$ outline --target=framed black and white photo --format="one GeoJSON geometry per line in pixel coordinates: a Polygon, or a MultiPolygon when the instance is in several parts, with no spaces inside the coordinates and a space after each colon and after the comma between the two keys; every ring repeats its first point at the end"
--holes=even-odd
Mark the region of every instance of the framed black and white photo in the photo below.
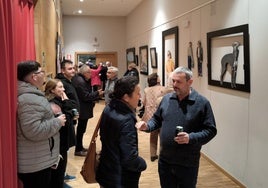
{"type": "Polygon", "coordinates": [[[238,26],[215,31],[207,33],[207,40],[208,62],[208,84],[210,85],[222,87],[246,92],[250,92],[250,74],[249,51],[249,41],[248,24],[238,26]]]}
{"type": "Polygon", "coordinates": [[[156,49],[157,48],[153,47],[151,49],[150,47],[150,52],[151,66],[153,68],[157,68],[157,54],[156,49]]]}
{"type": "Polygon", "coordinates": [[[162,32],[162,76],[163,74],[162,78],[163,86],[167,86],[169,82],[171,72],[179,65],[178,60],[178,26],[171,28],[162,32]]]}
{"type": "Polygon", "coordinates": [[[139,49],[140,65],[140,73],[143,74],[148,75],[148,47],[146,44],[145,46],[141,46],[139,49]]]}

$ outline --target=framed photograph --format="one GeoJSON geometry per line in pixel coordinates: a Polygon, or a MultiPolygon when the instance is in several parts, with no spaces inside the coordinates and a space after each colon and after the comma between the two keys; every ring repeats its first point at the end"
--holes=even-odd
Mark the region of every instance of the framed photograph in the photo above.
{"type": "Polygon", "coordinates": [[[179,65],[178,60],[178,26],[171,28],[162,32],[162,75],[162,80],[163,86],[167,86],[170,81],[170,75],[173,70],[179,65]]]}
{"type": "Polygon", "coordinates": [[[148,47],[146,44],[145,46],[141,46],[139,49],[140,63],[140,73],[143,74],[148,75],[148,47]]]}
{"type": "Polygon", "coordinates": [[[56,38],[57,36],[56,41],[56,73],[60,73],[61,71],[61,66],[60,66],[62,59],[62,41],[61,37],[57,31],[56,38]]]}
{"type": "Polygon", "coordinates": [[[136,63],[135,58],[136,58],[135,53],[135,48],[134,47],[132,48],[128,48],[126,51],[127,66],[130,65],[128,64],[133,62],[136,63]]]}
{"type": "Polygon", "coordinates": [[[153,68],[157,68],[157,54],[156,49],[157,48],[153,47],[151,49],[150,47],[150,52],[151,66],[153,68]]]}
{"type": "Polygon", "coordinates": [[[246,92],[250,92],[250,74],[249,51],[249,41],[248,24],[243,25],[215,31],[207,33],[208,69],[208,84],[210,85],[222,87],[246,92]]]}
{"type": "Polygon", "coordinates": [[[75,63],[78,67],[79,64],[89,64],[91,66],[96,64],[96,55],[94,54],[89,53],[91,52],[75,52],[75,63]]]}

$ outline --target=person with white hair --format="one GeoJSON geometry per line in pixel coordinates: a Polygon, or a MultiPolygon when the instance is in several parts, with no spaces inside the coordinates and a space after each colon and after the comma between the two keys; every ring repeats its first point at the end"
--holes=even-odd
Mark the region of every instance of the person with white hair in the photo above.
{"type": "Polygon", "coordinates": [[[105,104],[108,104],[111,100],[110,94],[114,91],[114,87],[115,83],[118,79],[118,68],[113,66],[109,66],[111,67],[108,67],[107,74],[107,81],[105,87],[104,94],[105,100],[105,104]]]}

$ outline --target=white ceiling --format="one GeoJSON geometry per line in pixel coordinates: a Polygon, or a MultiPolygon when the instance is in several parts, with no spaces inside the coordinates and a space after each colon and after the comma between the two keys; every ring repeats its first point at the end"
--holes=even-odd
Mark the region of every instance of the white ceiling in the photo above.
{"type": "Polygon", "coordinates": [[[80,0],[61,0],[62,11],[63,15],[80,15],[101,16],[126,16],[140,4],[143,0],[83,0],[83,2],[80,2],[80,0]],[[82,10],[83,13],[81,14],[78,13],[78,10],[82,10]]]}

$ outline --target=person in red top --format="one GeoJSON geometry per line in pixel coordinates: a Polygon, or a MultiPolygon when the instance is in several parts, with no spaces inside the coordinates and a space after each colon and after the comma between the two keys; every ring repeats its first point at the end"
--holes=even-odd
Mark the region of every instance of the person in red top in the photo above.
{"type": "Polygon", "coordinates": [[[100,75],[99,75],[102,68],[102,64],[101,62],[98,66],[96,65],[92,66],[91,71],[91,86],[93,87],[93,91],[98,91],[96,90],[100,89],[101,83],[100,75]]]}

